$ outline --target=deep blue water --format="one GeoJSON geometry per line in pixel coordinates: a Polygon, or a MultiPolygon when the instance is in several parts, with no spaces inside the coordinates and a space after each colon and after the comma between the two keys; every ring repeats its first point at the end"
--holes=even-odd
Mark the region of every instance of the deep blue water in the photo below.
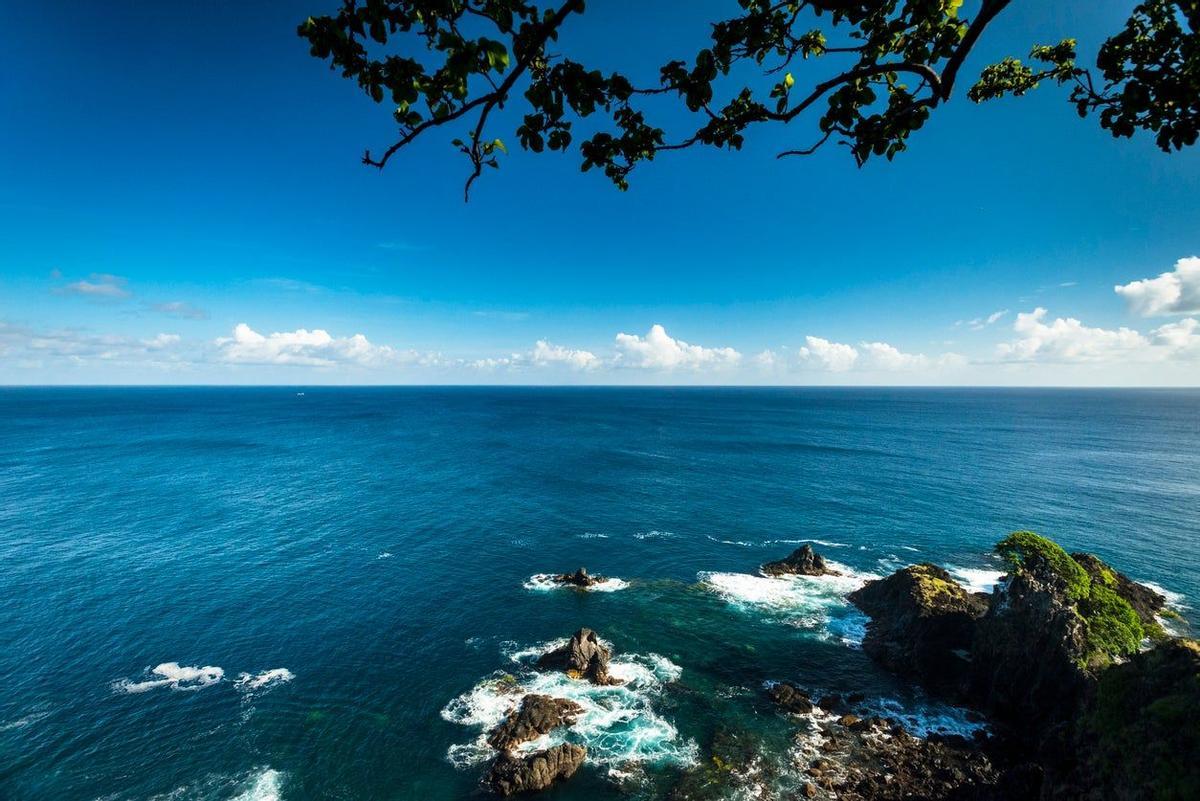
{"type": "Polygon", "coordinates": [[[0,799],[452,799],[472,796],[484,767],[475,740],[506,703],[486,681],[499,670],[532,687],[582,696],[591,711],[573,736],[589,745],[590,764],[548,798],[662,797],[733,739],[783,763],[793,729],[762,700],[763,681],[787,678],[814,689],[867,692],[869,701],[930,725],[958,725],[959,719],[873,667],[854,646],[862,622],[840,602],[847,584],[911,561],[938,560],[986,584],[990,546],[1011,529],[1035,529],[1182,596],[1183,605],[1200,596],[1200,391],[777,389],[492,389],[154,388],[150,389],[0,389],[0,799]],[[585,624],[611,641],[630,686],[601,694],[526,670],[522,658],[585,624]],[[756,566],[809,539],[853,573],[843,582],[776,582],[755,577],[756,566]],[[532,574],[582,566],[629,583],[615,592],[543,591],[524,587],[532,574]]]}

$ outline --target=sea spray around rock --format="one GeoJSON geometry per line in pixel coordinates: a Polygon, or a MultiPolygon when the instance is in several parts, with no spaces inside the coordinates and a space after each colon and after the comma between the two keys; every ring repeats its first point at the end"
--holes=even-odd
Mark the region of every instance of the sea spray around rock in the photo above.
{"type": "Polygon", "coordinates": [[[524,696],[533,693],[571,701],[583,710],[570,728],[561,728],[513,749],[519,754],[544,750],[566,741],[586,746],[588,762],[616,772],[636,764],[689,766],[699,758],[696,744],[680,737],[677,728],[653,707],[666,684],[678,680],[683,670],[667,658],[657,654],[624,654],[612,657],[608,672],[622,684],[601,686],[554,671],[535,671],[532,664],[540,657],[565,645],[568,640],[562,639],[510,651],[507,656],[517,665],[514,674],[498,671],[482,680],[469,691],[451,700],[440,713],[445,720],[478,730],[473,741],[450,746],[446,758],[458,768],[469,768],[485,763],[496,754],[487,742],[488,734],[518,708],[524,696]]]}

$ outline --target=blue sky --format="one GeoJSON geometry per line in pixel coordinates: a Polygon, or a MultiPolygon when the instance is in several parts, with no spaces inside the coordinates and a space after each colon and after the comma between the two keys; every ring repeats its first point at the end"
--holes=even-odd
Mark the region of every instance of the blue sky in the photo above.
{"type": "MultiPolygon", "coordinates": [[[[938,111],[898,160],[857,169],[846,152],[831,148],[811,158],[776,161],[777,150],[810,143],[812,124],[754,130],[743,152],[687,151],[639,168],[627,194],[578,169],[578,156],[512,154],[462,202],[466,165],[438,131],[399,156],[381,173],[358,164],[362,150],[388,144],[395,131],[388,113],[309,55],[293,28],[308,14],[334,11],[336,0],[247,4],[222,0],[197,7],[163,3],[23,4],[8,9],[0,40],[8,67],[0,74],[0,101],[8,113],[0,137],[0,383],[315,383],[1200,384],[1200,254],[1200,149],[1165,156],[1146,138],[1118,141],[1072,112],[1062,90],[1048,85],[1027,97],[975,107],[961,95],[938,111]]],[[[598,67],[653,77],[664,58],[694,53],[710,21],[733,13],[733,2],[648,3],[597,2],[563,34],[562,50],[598,67]],[[613,46],[632,15],[638,27],[613,46]]],[[[1132,3],[1015,3],[991,29],[966,70],[1040,43],[1075,35],[1086,58],[1121,23],[1132,3]]],[[[513,142],[511,116],[494,133],[513,142]]],[[[668,112],[666,126],[687,124],[683,114],[668,112]]]]}

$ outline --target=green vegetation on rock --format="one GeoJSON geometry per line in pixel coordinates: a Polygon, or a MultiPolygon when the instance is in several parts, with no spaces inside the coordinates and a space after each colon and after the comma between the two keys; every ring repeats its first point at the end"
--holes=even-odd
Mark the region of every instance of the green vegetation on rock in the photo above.
{"type": "Polygon", "coordinates": [[[1055,577],[1062,582],[1066,596],[1075,604],[1075,610],[1085,622],[1087,651],[1080,660],[1083,665],[1101,666],[1107,664],[1115,657],[1124,657],[1137,652],[1147,632],[1133,607],[1115,591],[1117,580],[1111,569],[1106,568],[1093,577],[1069,554],[1053,541],[1028,530],[1013,533],[997,544],[996,551],[1006,561],[1013,572],[1028,572],[1035,575],[1055,577]]]}
{"type": "Polygon", "coordinates": [[[1200,643],[1188,640],[1174,640],[1102,674],[1093,703],[1083,716],[1080,734],[1086,763],[1095,775],[1085,778],[1084,783],[1114,791],[1115,797],[1157,799],[1172,801],[1200,798],[1200,728],[1195,725],[1200,716],[1200,643]]]}

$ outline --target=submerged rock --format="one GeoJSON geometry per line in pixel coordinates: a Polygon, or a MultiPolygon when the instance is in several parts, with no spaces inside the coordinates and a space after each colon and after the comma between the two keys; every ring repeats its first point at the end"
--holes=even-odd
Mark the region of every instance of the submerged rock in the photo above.
{"type": "Polygon", "coordinates": [[[526,756],[517,756],[510,753],[502,753],[493,763],[485,780],[488,787],[501,796],[508,796],[517,793],[547,789],[556,781],[570,778],[584,761],[587,752],[583,746],[569,743],[564,743],[526,756]]]}
{"type": "Polygon", "coordinates": [[[807,714],[813,710],[814,705],[809,696],[788,682],[781,682],[771,686],[768,690],[768,694],[774,702],[786,711],[793,714],[807,714]]]}
{"type": "Polygon", "coordinates": [[[559,584],[580,588],[587,588],[603,582],[607,579],[603,576],[590,575],[584,566],[573,573],[555,574],[552,580],[559,584]]]}
{"type": "Polygon", "coordinates": [[[814,551],[811,544],[805,544],[783,559],[766,563],[761,566],[761,571],[767,576],[798,575],[818,576],[825,575],[841,575],[837,572],[829,568],[825,559],[814,551]]]}
{"type": "Polygon", "coordinates": [[[508,751],[525,742],[531,741],[561,726],[571,725],[584,710],[579,704],[569,700],[537,694],[528,694],[522,700],[521,705],[490,733],[487,744],[500,751],[508,751]]]}
{"type": "Polygon", "coordinates": [[[863,643],[864,651],[881,664],[898,673],[916,678],[931,689],[955,690],[965,682],[968,667],[967,654],[975,638],[977,623],[989,607],[986,596],[968,593],[943,569],[931,564],[920,564],[905,568],[886,578],[870,582],[849,595],[849,600],[871,617],[863,643]]]}
{"type": "Polygon", "coordinates": [[[597,634],[588,628],[582,628],[575,633],[567,644],[543,655],[537,662],[538,668],[563,670],[574,677],[586,679],[597,685],[614,685],[622,683],[619,679],[611,677],[609,673],[609,665],[611,658],[611,651],[602,645],[597,634]]]}

